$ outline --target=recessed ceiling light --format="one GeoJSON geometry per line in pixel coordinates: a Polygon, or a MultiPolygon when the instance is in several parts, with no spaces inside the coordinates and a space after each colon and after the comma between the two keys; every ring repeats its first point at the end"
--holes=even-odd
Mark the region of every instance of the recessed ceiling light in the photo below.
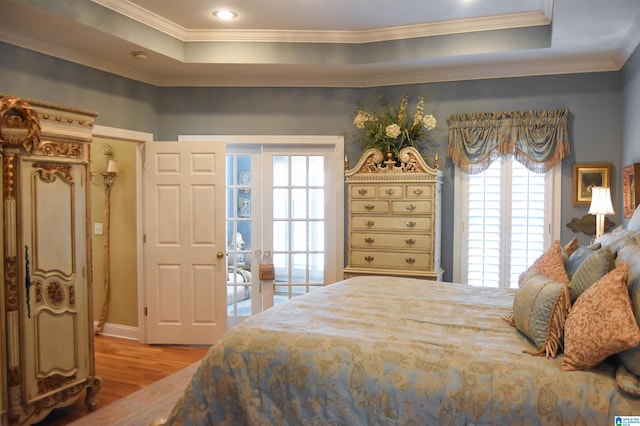
{"type": "Polygon", "coordinates": [[[221,9],[214,12],[213,13],[214,16],[220,19],[225,20],[230,20],[235,18],[239,15],[237,13],[228,9],[221,9]]]}
{"type": "Polygon", "coordinates": [[[132,51],[131,54],[135,59],[141,60],[145,60],[149,57],[148,56],[147,52],[143,51],[132,51]]]}

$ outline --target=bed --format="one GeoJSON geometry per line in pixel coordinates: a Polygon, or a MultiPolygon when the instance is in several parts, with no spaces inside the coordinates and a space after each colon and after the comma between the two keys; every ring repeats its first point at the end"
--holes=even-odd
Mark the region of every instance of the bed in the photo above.
{"type": "Polygon", "coordinates": [[[347,279],[288,301],[251,318],[226,333],[210,350],[166,422],[172,425],[299,425],[445,425],[614,424],[614,415],[640,415],[640,399],[622,391],[615,380],[617,361],[611,358],[588,371],[562,371],[562,353],[554,358],[523,353],[523,349],[532,348],[532,342],[504,320],[513,310],[515,290],[479,288],[465,285],[395,277],[365,276],[347,279]]]}
{"type": "Polygon", "coordinates": [[[228,268],[227,279],[227,305],[232,305],[250,298],[251,293],[250,289],[251,277],[251,273],[249,270],[241,269],[228,268]]]}

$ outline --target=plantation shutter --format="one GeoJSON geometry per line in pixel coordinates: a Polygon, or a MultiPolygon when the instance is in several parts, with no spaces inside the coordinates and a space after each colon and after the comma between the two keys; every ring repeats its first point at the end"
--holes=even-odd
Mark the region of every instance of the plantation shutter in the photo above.
{"type": "Polygon", "coordinates": [[[518,162],[503,157],[500,161],[495,161],[482,173],[469,176],[467,263],[467,282],[472,285],[492,287],[508,287],[517,288],[520,273],[528,268],[544,251],[544,240],[546,219],[545,214],[545,176],[531,172],[518,162]]]}

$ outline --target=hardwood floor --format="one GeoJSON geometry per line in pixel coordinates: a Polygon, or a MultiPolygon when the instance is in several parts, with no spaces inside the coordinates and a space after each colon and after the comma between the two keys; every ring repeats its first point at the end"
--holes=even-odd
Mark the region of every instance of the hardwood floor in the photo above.
{"type": "MultiPolygon", "coordinates": [[[[201,359],[208,352],[209,346],[179,346],[157,345],[142,345],[136,341],[104,336],[95,336],[95,351],[96,373],[102,380],[102,387],[98,394],[99,403],[95,410],[99,409],[165,377],[201,359]]],[[[59,426],[66,425],[82,417],[90,412],[84,403],[84,391],[80,398],[70,406],[52,411],[45,419],[36,425],[59,426]]]]}

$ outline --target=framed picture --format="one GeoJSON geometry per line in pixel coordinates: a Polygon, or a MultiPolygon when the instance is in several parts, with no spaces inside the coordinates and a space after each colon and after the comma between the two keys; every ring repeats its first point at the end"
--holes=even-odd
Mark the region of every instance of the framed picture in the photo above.
{"type": "Polygon", "coordinates": [[[636,181],[640,175],[640,163],[634,163],[623,168],[623,185],[624,217],[629,218],[632,216],[637,206],[640,202],[640,185],[636,185],[636,181]]]}
{"type": "Polygon", "coordinates": [[[610,187],[611,183],[611,163],[574,163],[573,168],[573,205],[583,205],[590,206],[592,197],[591,188],[595,186],[599,186],[610,187]]]}

